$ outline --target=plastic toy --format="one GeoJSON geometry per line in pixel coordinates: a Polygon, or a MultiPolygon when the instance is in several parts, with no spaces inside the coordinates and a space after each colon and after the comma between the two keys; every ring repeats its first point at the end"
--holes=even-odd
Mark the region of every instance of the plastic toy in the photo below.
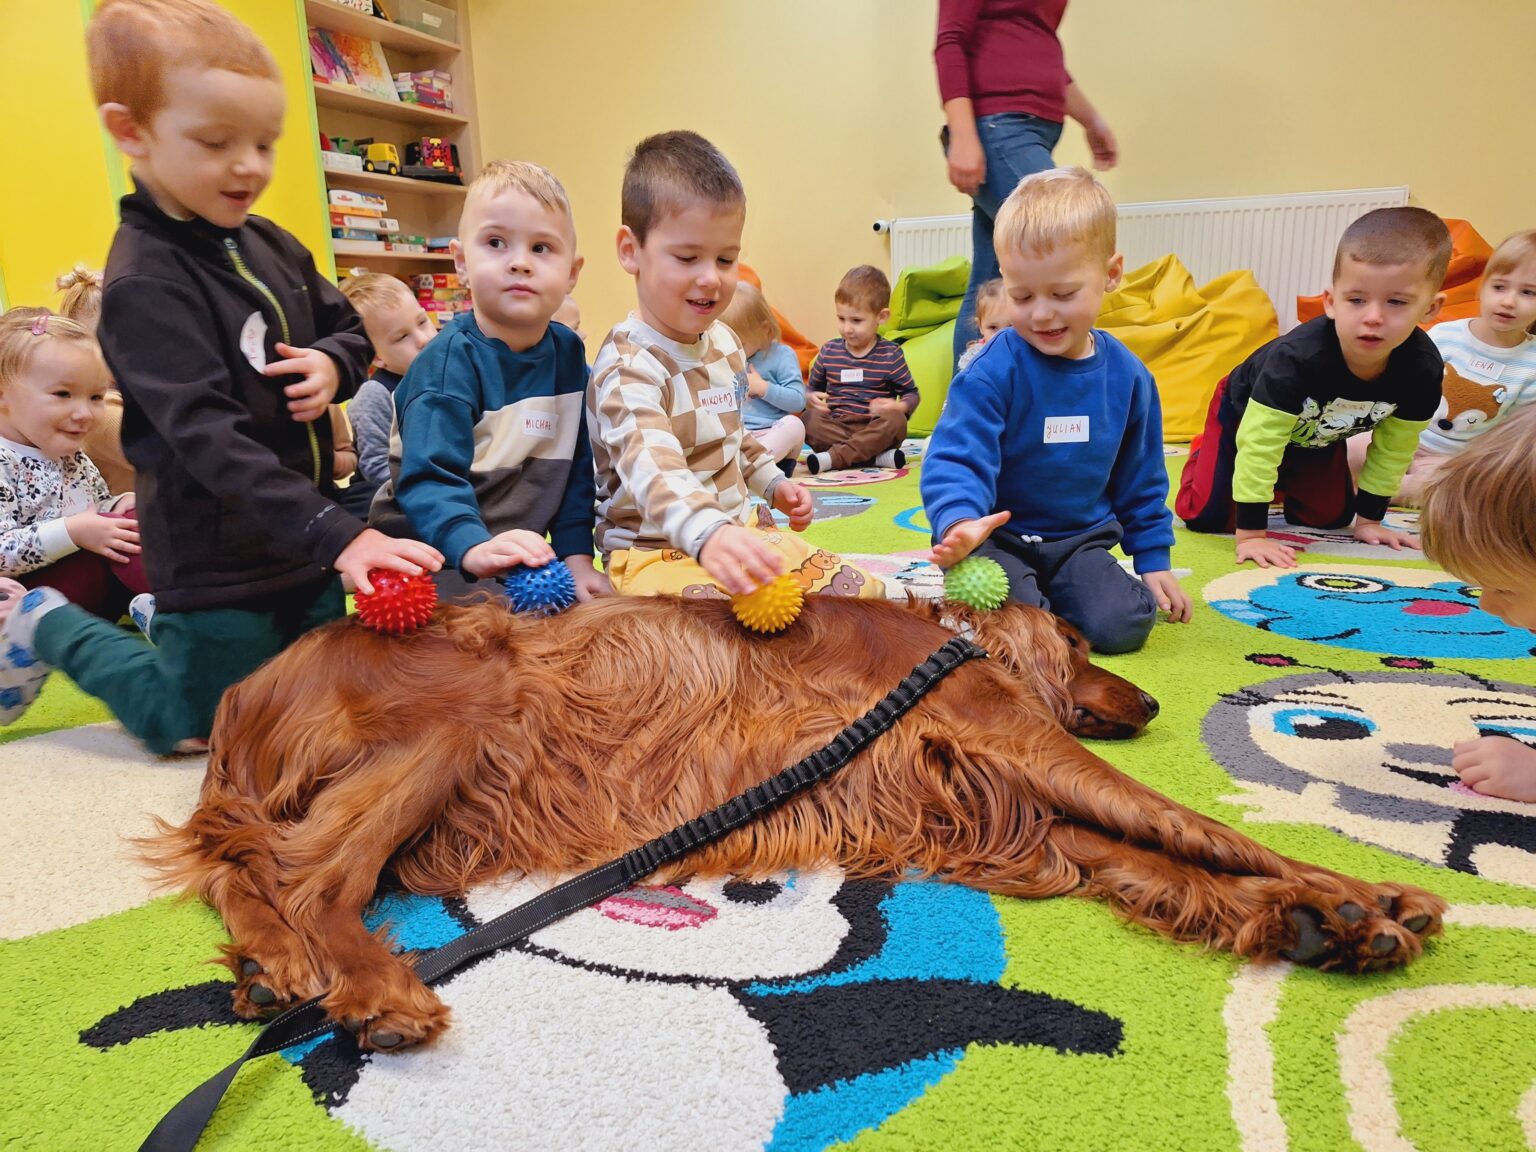
{"type": "Polygon", "coordinates": [[[424,574],[414,576],[388,569],[370,569],[367,578],[376,590],[370,595],[359,592],[354,598],[360,623],[376,631],[397,635],[413,631],[425,623],[431,616],[437,601],[437,590],[431,576],[424,574]]]}
{"type": "Polygon", "coordinates": [[[1008,579],[1003,567],[990,557],[972,555],[948,569],[944,578],[944,590],[946,598],[978,610],[989,611],[1000,607],[1008,596],[1008,579]]]}
{"type": "Polygon", "coordinates": [[[401,172],[401,163],[398,149],[392,143],[374,143],[366,144],[363,167],[366,172],[383,172],[392,176],[399,176],[401,172]]]}
{"type": "Polygon", "coordinates": [[[555,558],[542,567],[517,566],[501,579],[508,600],[514,612],[540,616],[556,614],[571,606],[577,599],[574,577],[563,561],[555,558]]]}
{"type": "Polygon", "coordinates": [[[766,634],[782,631],[798,618],[804,603],[804,591],[795,576],[785,573],[750,593],[731,597],[732,610],[739,622],[748,629],[766,634]]]}

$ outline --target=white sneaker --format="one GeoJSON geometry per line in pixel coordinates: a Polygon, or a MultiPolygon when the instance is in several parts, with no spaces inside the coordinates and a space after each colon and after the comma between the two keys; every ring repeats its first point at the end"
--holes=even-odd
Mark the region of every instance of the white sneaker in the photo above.
{"type": "Polygon", "coordinates": [[[128,611],[131,618],[140,629],[147,639],[151,639],[151,625],[156,609],[156,603],[154,595],[150,593],[143,593],[134,596],[130,601],[128,611]]]}
{"type": "Polygon", "coordinates": [[[33,642],[38,621],[51,610],[69,602],[62,594],[51,588],[37,588],[28,591],[5,619],[0,632],[0,726],[8,725],[21,717],[38,695],[52,668],[37,657],[33,642]]]}

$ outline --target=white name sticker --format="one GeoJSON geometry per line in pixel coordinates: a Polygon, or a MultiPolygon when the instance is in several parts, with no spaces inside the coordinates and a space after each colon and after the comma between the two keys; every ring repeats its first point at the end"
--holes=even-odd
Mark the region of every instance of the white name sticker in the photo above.
{"type": "Polygon", "coordinates": [[[264,341],[268,326],[259,312],[253,312],[243,324],[239,339],[240,350],[247,360],[257,371],[261,371],[266,367],[267,361],[264,349],[264,341]]]}
{"type": "Polygon", "coordinates": [[[1490,359],[1474,357],[1469,360],[1468,368],[1471,372],[1492,381],[1499,381],[1506,365],[1490,359]]]}
{"type": "Polygon", "coordinates": [[[1044,424],[1044,443],[1064,443],[1085,442],[1089,441],[1089,417],[1085,415],[1046,418],[1044,424]]]}
{"type": "Polygon", "coordinates": [[[718,387],[703,390],[698,393],[698,406],[702,409],[716,413],[737,411],[736,395],[734,387],[718,387]]]}
{"type": "Polygon", "coordinates": [[[523,436],[542,439],[554,439],[556,435],[556,419],[553,415],[542,413],[523,414],[522,421],[523,436]]]}
{"type": "Polygon", "coordinates": [[[845,383],[862,383],[864,379],[864,373],[862,368],[853,368],[840,370],[840,382],[845,383]]]}

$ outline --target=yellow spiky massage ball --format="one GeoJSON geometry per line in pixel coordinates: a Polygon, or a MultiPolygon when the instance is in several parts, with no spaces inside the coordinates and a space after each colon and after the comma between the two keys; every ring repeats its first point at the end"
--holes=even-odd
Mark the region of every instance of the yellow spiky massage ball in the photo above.
{"type": "Polygon", "coordinates": [[[748,629],[765,634],[778,632],[788,627],[799,617],[804,601],[804,591],[795,577],[790,574],[783,574],[752,592],[731,597],[732,609],[739,622],[748,629]]]}

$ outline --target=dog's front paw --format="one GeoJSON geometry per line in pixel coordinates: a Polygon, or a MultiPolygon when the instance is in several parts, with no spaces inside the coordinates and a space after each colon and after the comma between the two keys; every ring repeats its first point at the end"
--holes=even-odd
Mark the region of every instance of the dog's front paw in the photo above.
{"type": "Polygon", "coordinates": [[[1281,930],[1287,941],[1277,952],[1281,958],[1320,969],[1365,972],[1398,967],[1418,957],[1427,938],[1440,932],[1445,902],[1428,891],[1405,885],[1372,885],[1372,896],[1360,899],[1312,899],[1294,903],[1283,913],[1281,930]]]}
{"type": "Polygon", "coordinates": [[[392,957],[389,963],[346,972],[339,977],[323,1002],[327,1015],[353,1033],[360,1048],[379,1051],[393,1051],[433,1041],[448,1025],[450,1011],[404,962],[392,957]]]}
{"type": "Polygon", "coordinates": [[[322,989],[307,961],[302,955],[292,956],[279,949],[248,949],[231,945],[222,962],[234,972],[236,980],[232,995],[233,1009],[242,1019],[259,1019],[272,1016],[319,994],[322,989]]]}

